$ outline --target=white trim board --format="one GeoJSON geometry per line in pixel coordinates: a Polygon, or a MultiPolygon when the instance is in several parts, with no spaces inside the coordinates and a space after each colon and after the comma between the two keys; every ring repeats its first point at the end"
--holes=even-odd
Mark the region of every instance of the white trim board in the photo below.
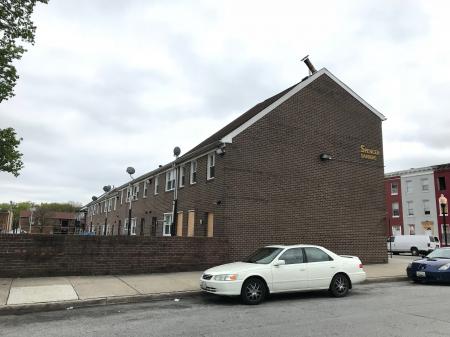
{"type": "Polygon", "coordinates": [[[287,93],[283,96],[253,117],[246,122],[241,125],[221,139],[221,143],[232,143],[233,138],[255,123],[277,107],[286,101],[301,90],[307,86],[322,75],[325,74],[327,75],[340,86],[367,108],[371,111],[383,121],[386,120],[385,116],[378,111],[369,104],[335,76],[325,68],[322,68],[321,70],[312,75],[308,78],[300,83],[287,93]]]}

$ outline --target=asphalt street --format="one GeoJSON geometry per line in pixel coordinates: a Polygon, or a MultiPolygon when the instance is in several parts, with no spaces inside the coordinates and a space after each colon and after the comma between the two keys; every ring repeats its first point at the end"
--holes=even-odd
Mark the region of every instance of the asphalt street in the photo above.
{"type": "Polygon", "coordinates": [[[228,337],[245,336],[347,336],[409,336],[450,336],[450,286],[434,285],[418,285],[407,282],[393,282],[391,283],[378,283],[356,286],[348,297],[339,299],[330,297],[327,292],[302,293],[274,296],[260,306],[244,306],[238,300],[207,295],[197,297],[137,304],[119,305],[0,317],[0,336],[84,336],[224,336],[228,337]]]}

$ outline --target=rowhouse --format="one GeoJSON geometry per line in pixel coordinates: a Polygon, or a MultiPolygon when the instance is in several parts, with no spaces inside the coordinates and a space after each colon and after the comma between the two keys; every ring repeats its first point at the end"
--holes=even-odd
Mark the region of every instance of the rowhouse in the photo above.
{"type": "Polygon", "coordinates": [[[256,105],[226,126],[174,161],[113,189],[86,205],[86,228],[102,235],[128,235],[128,219],[130,202],[132,207],[131,234],[158,236],[212,236],[227,239],[230,244],[232,260],[242,258],[257,247],[268,244],[293,244],[302,243],[322,245],[336,252],[360,256],[365,263],[386,262],[385,227],[385,210],[383,180],[382,127],[384,116],[366,102],[325,68],[317,71],[311,66],[310,74],[300,82],[256,105]],[[176,220],[173,225],[173,199],[177,192],[176,220]]]}

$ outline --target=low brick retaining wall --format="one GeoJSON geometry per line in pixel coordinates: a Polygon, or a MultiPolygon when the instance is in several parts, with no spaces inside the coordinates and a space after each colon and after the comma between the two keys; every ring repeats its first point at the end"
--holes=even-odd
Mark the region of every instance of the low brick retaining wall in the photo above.
{"type": "Polygon", "coordinates": [[[0,235],[0,277],[60,276],[83,275],[132,274],[202,270],[212,266],[228,262],[228,242],[222,239],[199,237],[142,237],[114,236],[98,237],[62,235],[0,235]]]}

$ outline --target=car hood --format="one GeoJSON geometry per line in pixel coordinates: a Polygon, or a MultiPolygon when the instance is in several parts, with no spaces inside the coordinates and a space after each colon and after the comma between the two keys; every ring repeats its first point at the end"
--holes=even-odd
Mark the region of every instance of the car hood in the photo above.
{"type": "Polygon", "coordinates": [[[416,260],[412,262],[413,264],[417,263],[420,264],[424,264],[426,265],[439,267],[448,263],[450,263],[450,259],[437,258],[429,259],[427,258],[422,259],[416,260]]]}
{"type": "Polygon", "coordinates": [[[253,270],[259,269],[268,265],[262,264],[251,263],[241,262],[233,262],[235,263],[231,263],[217,266],[209,269],[204,272],[206,274],[218,275],[219,274],[229,274],[236,273],[253,270]]]}

